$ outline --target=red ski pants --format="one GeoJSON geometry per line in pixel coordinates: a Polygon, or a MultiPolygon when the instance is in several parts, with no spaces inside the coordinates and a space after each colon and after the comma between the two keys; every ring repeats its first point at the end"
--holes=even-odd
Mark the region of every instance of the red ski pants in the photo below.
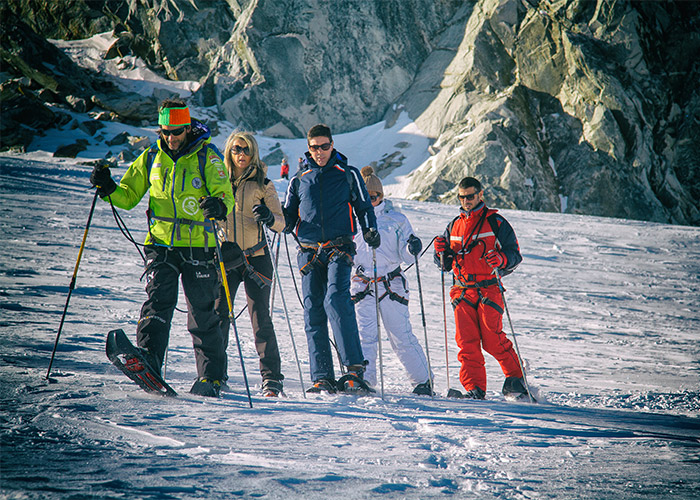
{"type": "Polygon", "coordinates": [[[461,364],[460,373],[460,382],[467,391],[478,387],[486,391],[486,373],[482,348],[498,361],[506,377],[522,377],[522,372],[517,355],[510,340],[507,339],[502,327],[503,303],[502,296],[497,286],[490,286],[483,288],[466,288],[454,286],[449,293],[454,309],[456,328],[456,342],[459,348],[458,358],[461,364]]]}

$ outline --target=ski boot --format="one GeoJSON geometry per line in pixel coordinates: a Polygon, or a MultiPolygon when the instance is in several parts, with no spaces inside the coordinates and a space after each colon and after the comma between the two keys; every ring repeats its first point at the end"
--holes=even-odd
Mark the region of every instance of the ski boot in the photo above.
{"type": "Polygon", "coordinates": [[[269,379],[264,379],[262,385],[261,392],[264,397],[278,397],[282,394],[283,390],[283,384],[281,380],[269,379]]]}

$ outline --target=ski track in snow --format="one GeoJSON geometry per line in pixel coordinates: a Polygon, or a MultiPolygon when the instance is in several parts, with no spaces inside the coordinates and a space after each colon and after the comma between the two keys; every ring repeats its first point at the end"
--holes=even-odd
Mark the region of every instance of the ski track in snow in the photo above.
{"type": "MultiPolygon", "coordinates": [[[[285,369],[287,397],[274,401],[257,396],[260,381],[247,311],[237,321],[255,408],[249,409],[235,345],[229,351],[232,390],[216,401],[187,394],[195,376],[194,359],[183,313],[174,314],[166,378],[181,395],[174,399],[146,395],[108,363],[103,349],[107,331],[122,326],[132,339],[144,295],[139,254],[117,229],[108,204],[98,201],[49,382],[44,379],[92,198],[88,180],[91,168],[71,160],[42,162],[7,156],[0,157],[0,212],[5,242],[0,267],[1,354],[0,371],[1,470],[0,498],[365,498],[696,498],[700,496],[699,301],[700,229],[593,217],[503,210],[519,237],[524,263],[503,282],[518,345],[540,404],[507,403],[499,393],[503,378],[496,361],[487,356],[488,400],[483,402],[412,396],[395,355],[384,346],[385,397],[303,396],[280,298],[276,296],[274,318],[285,369]]],[[[440,278],[429,250],[420,261],[433,371],[438,391],[444,396],[447,388],[440,278]]],[[[396,200],[426,245],[458,211],[453,206],[396,200]]],[[[310,384],[302,315],[282,244],[279,269],[306,387],[310,384]]],[[[119,211],[137,242],[145,239],[145,202],[131,212],[119,211]]],[[[408,270],[414,332],[424,344],[414,269],[408,270]]],[[[451,388],[459,387],[451,308],[447,306],[451,388]]],[[[234,306],[237,313],[245,303],[240,289],[234,306]]]]}

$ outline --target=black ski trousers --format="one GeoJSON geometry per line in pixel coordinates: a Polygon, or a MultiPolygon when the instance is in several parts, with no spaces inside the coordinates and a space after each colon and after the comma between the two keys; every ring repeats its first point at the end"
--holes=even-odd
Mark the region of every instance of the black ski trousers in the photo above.
{"type": "MultiPolygon", "coordinates": [[[[260,372],[263,380],[271,379],[280,381],[284,378],[281,372],[281,362],[277,339],[269,311],[269,307],[271,287],[267,285],[262,286],[251,277],[250,272],[242,265],[240,268],[227,270],[227,277],[232,301],[233,303],[239,285],[243,282],[246,294],[248,310],[253,330],[256,348],[259,356],[259,362],[260,372]]],[[[220,326],[226,347],[228,345],[230,326],[228,304],[223,286],[221,285],[216,307],[219,316],[220,326]]],[[[273,272],[272,261],[267,250],[264,255],[247,258],[254,271],[266,277],[268,281],[272,278],[273,272]]]]}
{"type": "Polygon", "coordinates": [[[142,307],[137,330],[137,341],[139,346],[148,349],[162,366],[168,344],[172,317],[178,300],[179,280],[181,280],[188,309],[187,326],[192,338],[195,355],[198,377],[205,377],[214,380],[221,380],[224,374],[225,364],[225,346],[219,324],[219,320],[214,307],[220,284],[213,258],[215,250],[202,248],[145,246],[147,283],[146,288],[148,298],[142,307]]]}

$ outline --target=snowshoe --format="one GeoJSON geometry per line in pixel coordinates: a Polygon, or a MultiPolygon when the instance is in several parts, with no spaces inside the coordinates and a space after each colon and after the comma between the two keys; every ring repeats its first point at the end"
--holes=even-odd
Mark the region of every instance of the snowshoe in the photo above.
{"type": "Polygon", "coordinates": [[[263,382],[261,392],[264,397],[278,397],[282,394],[283,390],[283,385],[282,381],[273,379],[264,379],[263,382]]]}
{"type": "Polygon", "coordinates": [[[177,392],[165,382],[160,373],[159,366],[154,357],[145,349],[135,347],[121,328],[108,333],[106,345],[106,354],[110,361],[128,377],[147,392],[159,394],[165,396],[176,396],[177,392]]]}
{"type": "Polygon", "coordinates": [[[335,381],[330,379],[320,379],[315,381],[313,385],[305,391],[308,393],[317,393],[326,392],[330,394],[335,394],[337,391],[337,386],[335,381]]]}
{"type": "Polygon", "coordinates": [[[217,398],[220,397],[221,385],[221,381],[217,380],[212,380],[205,377],[201,377],[195,382],[190,390],[191,394],[207,397],[213,397],[217,398]]]}
{"type": "Polygon", "coordinates": [[[464,396],[459,390],[450,388],[447,393],[447,397],[450,398],[464,398],[464,396]]]}
{"type": "Polygon", "coordinates": [[[377,392],[370,386],[369,386],[360,373],[350,371],[338,380],[337,383],[338,391],[351,394],[362,395],[368,394],[377,392]]]}
{"type": "Polygon", "coordinates": [[[448,393],[448,397],[451,397],[465,399],[471,399],[484,400],[486,394],[483,390],[478,387],[474,388],[463,393],[455,389],[451,389],[448,393]]]}
{"type": "Polygon", "coordinates": [[[429,380],[421,384],[416,385],[412,392],[413,394],[420,395],[425,395],[434,396],[435,392],[433,391],[431,381],[429,380]]]}
{"type": "Polygon", "coordinates": [[[515,377],[507,377],[505,380],[502,391],[505,398],[510,401],[529,401],[536,402],[535,398],[530,395],[525,387],[523,378],[515,377]]]}

